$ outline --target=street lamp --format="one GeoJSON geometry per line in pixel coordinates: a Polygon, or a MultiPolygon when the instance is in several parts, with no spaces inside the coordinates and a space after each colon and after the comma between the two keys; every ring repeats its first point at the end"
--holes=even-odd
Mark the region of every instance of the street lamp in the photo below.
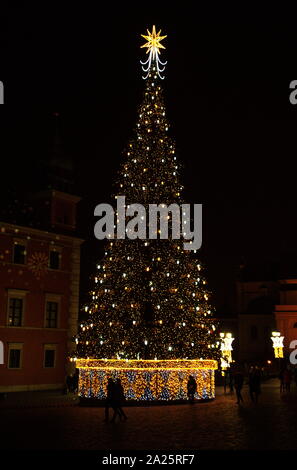
{"type": "Polygon", "coordinates": [[[273,331],[272,334],[271,339],[273,343],[274,353],[275,358],[283,358],[283,344],[284,336],[281,336],[281,333],[277,331],[273,331]]]}
{"type": "Polygon", "coordinates": [[[221,346],[220,348],[222,356],[221,357],[221,366],[222,370],[225,370],[230,367],[230,363],[232,362],[232,352],[233,348],[232,347],[232,343],[234,340],[231,333],[220,333],[221,342],[221,346]]]}

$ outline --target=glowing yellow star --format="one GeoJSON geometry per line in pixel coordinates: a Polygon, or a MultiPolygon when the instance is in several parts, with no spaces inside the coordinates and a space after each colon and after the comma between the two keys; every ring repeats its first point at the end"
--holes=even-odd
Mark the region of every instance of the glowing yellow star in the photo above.
{"type": "Polygon", "coordinates": [[[147,49],[146,53],[150,53],[150,52],[159,54],[159,49],[161,48],[165,49],[165,48],[161,43],[160,45],[160,41],[167,37],[167,35],[161,36],[160,37],[161,29],[157,34],[156,31],[155,25],[153,25],[152,32],[149,32],[149,30],[147,30],[148,35],[140,35],[148,41],[145,44],[141,46],[141,48],[146,47],[147,49]]]}

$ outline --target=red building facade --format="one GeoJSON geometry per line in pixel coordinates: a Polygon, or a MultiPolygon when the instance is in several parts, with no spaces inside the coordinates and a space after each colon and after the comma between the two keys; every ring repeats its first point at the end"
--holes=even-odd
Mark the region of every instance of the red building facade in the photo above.
{"type": "Polygon", "coordinates": [[[75,237],[76,215],[76,205],[80,198],[59,191],[49,190],[37,195],[34,204],[38,211],[40,220],[45,217],[48,222],[49,231],[0,221],[0,345],[2,341],[4,352],[2,365],[0,359],[0,392],[54,389],[61,389],[64,385],[66,376],[70,371],[71,365],[67,359],[68,353],[74,349],[73,338],[77,330],[79,303],[80,251],[82,239],[75,237]]]}

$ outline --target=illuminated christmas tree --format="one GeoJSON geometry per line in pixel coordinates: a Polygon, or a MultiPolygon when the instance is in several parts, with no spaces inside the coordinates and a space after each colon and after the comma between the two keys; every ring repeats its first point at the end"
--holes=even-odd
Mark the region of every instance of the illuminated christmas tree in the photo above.
{"type": "MultiPolygon", "coordinates": [[[[158,360],[213,359],[218,357],[216,325],[209,301],[210,294],[195,250],[185,250],[183,239],[173,239],[169,231],[169,239],[160,239],[160,225],[154,239],[120,239],[118,231],[116,238],[107,242],[104,258],[98,266],[90,301],[85,307],[88,317],[80,326],[80,331],[76,339],[77,347],[76,356],[80,358],[130,360],[158,360]]],[[[125,195],[127,208],[134,203],[142,204],[146,208],[151,204],[182,204],[182,186],[180,180],[180,168],[177,160],[174,141],[168,134],[169,128],[161,85],[165,64],[159,60],[160,48],[165,48],[160,42],[167,36],[160,36],[153,27],[152,32],[142,36],[148,41],[141,47],[147,47],[148,59],[143,64],[145,89],[134,134],[125,151],[115,187],[115,198],[125,195]]],[[[150,389],[146,386],[146,397],[150,396],[150,389]]],[[[162,391],[164,399],[170,392],[162,391]]],[[[84,383],[82,394],[86,396],[84,383]]]]}

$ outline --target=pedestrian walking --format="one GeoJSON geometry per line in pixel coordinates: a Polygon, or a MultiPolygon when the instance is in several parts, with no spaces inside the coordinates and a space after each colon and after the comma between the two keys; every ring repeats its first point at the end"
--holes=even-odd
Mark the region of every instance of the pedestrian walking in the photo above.
{"type": "Polygon", "coordinates": [[[297,387],[297,368],[295,365],[294,372],[294,380],[297,387]]]}
{"type": "Polygon", "coordinates": [[[230,393],[233,393],[234,391],[234,377],[233,372],[230,368],[229,370],[229,385],[230,393]]]}
{"type": "Polygon", "coordinates": [[[226,395],[227,385],[227,375],[226,371],[222,371],[222,372],[224,379],[224,385],[223,383],[224,388],[224,392],[226,395]]]}
{"type": "Polygon", "coordinates": [[[284,392],[285,390],[284,374],[284,369],[282,369],[279,374],[280,386],[280,393],[284,392]]]}
{"type": "Polygon", "coordinates": [[[75,372],[74,376],[73,374],[72,388],[72,392],[74,393],[78,393],[79,376],[79,369],[76,369],[75,372]]]}
{"type": "Polygon", "coordinates": [[[235,373],[234,378],[234,385],[236,393],[237,399],[237,404],[240,404],[240,402],[243,402],[243,398],[241,394],[241,392],[244,382],[244,376],[242,372],[239,371],[235,373]]]}
{"type": "Polygon", "coordinates": [[[115,384],[112,378],[108,378],[107,391],[107,396],[105,404],[105,417],[104,422],[108,423],[109,421],[109,409],[112,408],[114,412],[113,415],[111,422],[114,422],[117,414],[119,414],[117,409],[116,402],[116,393],[115,384]]]}
{"type": "Polygon", "coordinates": [[[121,381],[119,378],[116,380],[115,389],[115,399],[116,403],[115,403],[118,414],[119,414],[120,420],[127,420],[127,416],[122,408],[123,405],[125,401],[125,396],[123,387],[121,383],[121,381]]]}
{"type": "Polygon", "coordinates": [[[190,375],[187,384],[187,389],[189,400],[192,403],[194,403],[194,396],[197,390],[197,385],[196,381],[192,375],[190,375]]]}
{"type": "Polygon", "coordinates": [[[285,390],[286,392],[290,392],[291,378],[292,377],[291,372],[290,370],[286,368],[284,371],[284,380],[285,390]]]}
{"type": "Polygon", "coordinates": [[[73,379],[73,374],[69,374],[71,375],[67,375],[66,380],[65,394],[72,393],[73,379]]]}
{"type": "Polygon", "coordinates": [[[260,372],[256,366],[256,368],[252,367],[249,376],[249,385],[250,395],[252,402],[257,403],[258,403],[258,398],[261,392],[261,379],[260,372]]]}

